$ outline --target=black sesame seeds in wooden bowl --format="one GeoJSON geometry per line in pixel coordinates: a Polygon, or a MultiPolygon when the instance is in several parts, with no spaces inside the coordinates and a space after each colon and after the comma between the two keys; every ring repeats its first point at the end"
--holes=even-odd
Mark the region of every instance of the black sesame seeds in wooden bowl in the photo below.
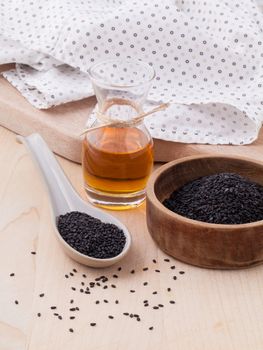
{"type": "Polygon", "coordinates": [[[99,259],[109,259],[117,256],[123,251],[126,241],[125,233],[120,228],[113,224],[109,223],[105,223],[100,220],[89,215],[88,214],[75,211],[73,211],[58,217],[57,226],[58,230],[62,238],[73,248],[82,254],[99,259]]]}
{"type": "Polygon", "coordinates": [[[187,157],[170,162],[157,169],[152,175],[148,183],[146,208],[147,226],[151,235],[160,248],[175,258],[194,265],[211,268],[228,269],[247,267],[257,265],[263,262],[263,223],[262,210],[263,162],[257,161],[242,157],[236,156],[215,155],[213,154],[187,157]],[[176,203],[165,203],[171,205],[169,209],[162,203],[170,197],[173,192],[179,192],[185,186],[189,186],[184,193],[184,199],[176,197],[176,203]],[[198,179],[200,180],[198,186],[193,185],[198,179]],[[199,194],[194,198],[193,189],[199,194]],[[222,185],[227,179],[228,185],[222,185]],[[206,186],[202,185],[205,177],[206,186]]]}
{"type": "Polygon", "coordinates": [[[209,223],[222,224],[241,224],[255,222],[263,219],[263,186],[251,181],[244,177],[233,173],[221,173],[202,177],[186,184],[171,194],[163,203],[166,207],[174,212],[191,219],[209,223]]]}

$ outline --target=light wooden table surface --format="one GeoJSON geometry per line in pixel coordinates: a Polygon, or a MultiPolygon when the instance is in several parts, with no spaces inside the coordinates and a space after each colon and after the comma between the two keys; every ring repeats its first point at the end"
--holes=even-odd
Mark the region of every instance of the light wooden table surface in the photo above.
{"type": "MultiPolygon", "coordinates": [[[[155,246],[146,229],[144,206],[132,211],[115,213],[127,226],[132,233],[133,243],[130,253],[119,265],[103,270],[97,270],[84,267],[71,260],[61,251],[52,231],[48,198],[44,187],[32,162],[23,145],[16,144],[15,135],[4,128],[0,128],[0,196],[0,346],[0,350],[74,350],[118,350],[263,350],[263,266],[239,271],[212,271],[189,266],[170,258],[170,262],[163,261],[167,257],[155,246]],[[91,289],[91,294],[80,293],[92,281],[103,274],[109,278],[107,289],[103,289],[104,283],[91,289]],[[141,321],[122,314],[125,312],[139,314],[141,321]],[[78,271],[71,276],[64,277],[74,269],[78,271]],[[164,305],[155,310],[151,307],[159,304],[164,305]],[[150,305],[144,308],[143,303],[147,299],[150,305]],[[72,311],[68,309],[78,307],[80,311],[72,311]],[[90,322],[96,322],[96,327],[90,326],[90,322]],[[57,310],[52,310],[50,306],[56,306],[57,310]],[[148,267],[148,271],[143,271],[143,267],[148,267]],[[69,328],[74,329],[73,333],[69,332],[69,328]],[[108,319],[109,314],[115,319],[108,319]],[[58,313],[62,319],[53,314],[58,313]],[[75,315],[75,319],[68,318],[75,315]]],[[[83,196],[81,167],[64,159],[58,159],[77,191],[83,196]]]]}

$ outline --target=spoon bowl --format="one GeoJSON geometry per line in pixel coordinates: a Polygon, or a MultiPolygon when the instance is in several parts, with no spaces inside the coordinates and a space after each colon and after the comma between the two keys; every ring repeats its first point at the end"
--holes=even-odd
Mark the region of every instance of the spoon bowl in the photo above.
{"type": "Polygon", "coordinates": [[[127,228],[116,218],[109,214],[104,212],[100,209],[94,207],[86,202],[76,193],[68,179],[56,160],[53,154],[43,139],[39,134],[35,133],[27,137],[17,136],[17,141],[25,145],[38,169],[45,183],[48,190],[50,199],[52,206],[52,220],[54,228],[54,232],[64,252],[74,260],[87,266],[101,268],[113,265],[122,259],[128,252],[131,245],[131,236],[127,228]],[[72,211],[76,211],[85,213],[100,220],[105,223],[109,223],[114,224],[123,230],[126,240],[125,246],[120,254],[114,257],[106,259],[102,259],[90,257],[79,252],[73,248],[63,239],[58,230],[57,225],[58,217],[72,211]]]}

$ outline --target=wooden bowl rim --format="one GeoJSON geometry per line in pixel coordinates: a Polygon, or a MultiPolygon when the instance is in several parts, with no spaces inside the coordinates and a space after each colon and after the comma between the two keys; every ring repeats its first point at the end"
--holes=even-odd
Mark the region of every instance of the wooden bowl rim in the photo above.
{"type": "Polygon", "coordinates": [[[255,164],[259,165],[263,167],[263,162],[245,157],[241,156],[229,155],[200,154],[202,155],[197,155],[184,157],[167,163],[163,165],[152,173],[152,174],[147,185],[147,191],[146,189],[147,199],[159,210],[164,214],[162,215],[168,216],[172,219],[175,219],[179,221],[184,222],[189,225],[202,227],[204,228],[217,229],[231,231],[235,230],[240,232],[240,229],[246,229],[254,227],[258,227],[263,226],[263,220],[258,221],[250,223],[242,224],[219,224],[209,223],[191,219],[178,214],[172,211],[167,208],[160,202],[155,193],[154,187],[156,182],[159,178],[164,172],[178,164],[187,162],[192,160],[201,159],[219,159],[226,158],[234,160],[239,160],[243,161],[247,163],[255,164]]]}

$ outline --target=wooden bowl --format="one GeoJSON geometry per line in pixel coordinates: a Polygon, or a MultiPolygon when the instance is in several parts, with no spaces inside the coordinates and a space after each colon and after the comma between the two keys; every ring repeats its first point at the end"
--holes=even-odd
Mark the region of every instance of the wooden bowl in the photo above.
{"type": "Polygon", "coordinates": [[[201,267],[221,269],[237,269],[257,265],[263,262],[263,220],[252,223],[233,225],[207,223],[186,218],[167,209],[162,203],[175,190],[187,183],[201,177],[222,172],[229,172],[236,173],[258,183],[263,185],[263,163],[246,158],[233,156],[209,156],[192,156],[170,162],[162,166],[152,174],[148,184],[147,191],[146,213],[148,230],[159,247],[168,254],[184,262],[201,267]]]}

